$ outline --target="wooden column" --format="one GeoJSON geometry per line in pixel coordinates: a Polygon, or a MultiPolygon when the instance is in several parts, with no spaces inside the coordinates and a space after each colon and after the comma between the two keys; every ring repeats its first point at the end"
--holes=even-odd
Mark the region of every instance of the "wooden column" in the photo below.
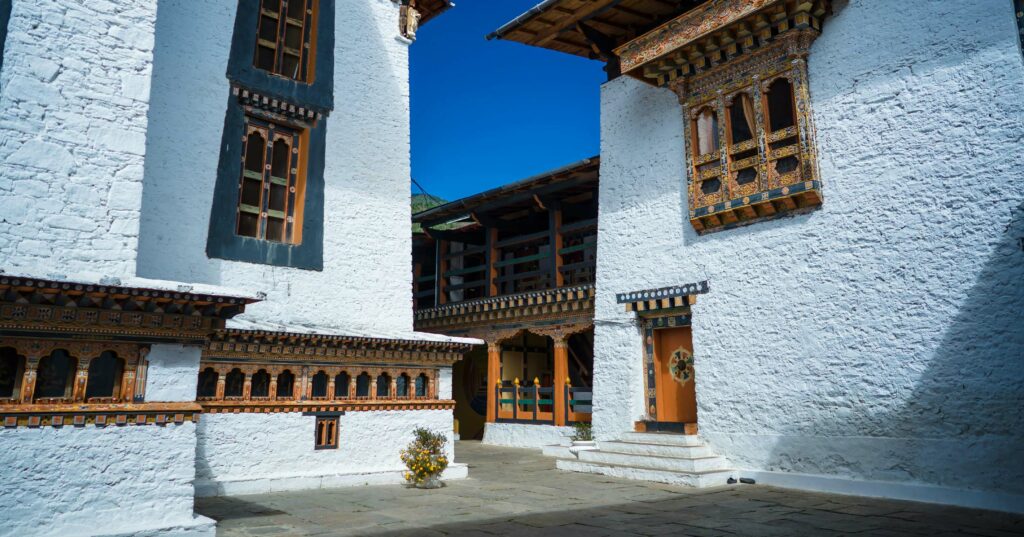
{"type": "Polygon", "coordinates": [[[215,398],[218,400],[223,400],[225,396],[226,375],[227,373],[224,368],[218,368],[216,369],[218,376],[217,381],[215,398]]]}
{"type": "Polygon", "coordinates": [[[309,382],[309,367],[303,366],[299,375],[296,379],[298,385],[293,388],[293,394],[297,401],[310,399],[311,395],[311,382],[309,382]]]}
{"type": "Polygon", "coordinates": [[[486,291],[488,297],[494,297],[499,295],[499,288],[497,280],[499,276],[499,270],[494,264],[500,260],[498,251],[495,245],[497,243],[498,229],[493,227],[487,229],[485,234],[486,240],[485,246],[486,248],[485,257],[486,269],[485,273],[486,283],[486,291]]]}
{"type": "Polygon", "coordinates": [[[275,401],[277,398],[277,380],[279,372],[281,371],[273,369],[268,371],[269,376],[270,374],[269,391],[268,395],[270,401],[275,401]]]}
{"type": "Polygon", "coordinates": [[[392,376],[390,385],[389,390],[389,399],[397,398],[397,376],[392,376]]]}
{"type": "Polygon", "coordinates": [[[358,375],[351,375],[350,373],[350,377],[349,392],[348,397],[353,399],[356,397],[357,385],[357,379],[358,375]]]}
{"type": "Polygon", "coordinates": [[[379,375],[379,371],[370,371],[369,373],[370,377],[368,399],[377,399],[377,379],[379,375]]]}
{"type": "Polygon", "coordinates": [[[89,358],[78,359],[76,370],[72,381],[71,394],[71,402],[83,402],[85,398],[86,388],[88,377],[88,369],[91,359],[89,358]]]}
{"type": "Polygon", "coordinates": [[[441,305],[446,304],[448,299],[447,294],[447,279],[444,273],[448,271],[449,261],[447,258],[449,247],[449,242],[444,240],[438,240],[437,271],[435,278],[437,282],[437,304],[441,305]]]}
{"type": "Polygon", "coordinates": [[[251,368],[247,368],[242,370],[243,376],[243,386],[242,399],[247,401],[251,399],[252,372],[251,368]]]}
{"type": "Polygon", "coordinates": [[[561,231],[562,221],[562,214],[561,209],[557,206],[553,206],[549,208],[549,223],[551,256],[550,261],[551,273],[550,282],[553,287],[557,288],[564,286],[564,277],[560,269],[562,266],[562,259],[558,252],[563,248],[563,240],[561,231]]]}
{"type": "Polygon", "coordinates": [[[564,336],[560,338],[554,338],[554,377],[553,381],[554,393],[554,403],[555,425],[566,425],[566,411],[568,403],[565,392],[566,382],[568,379],[568,336],[564,336]]]}
{"type": "Polygon", "coordinates": [[[336,375],[328,373],[327,398],[331,400],[335,399],[336,381],[336,375]]]}
{"type": "Polygon", "coordinates": [[[487,409],[486,422],[494,422],[498,406],[495,389],[500,382],[501,368],[501,343],[496,341],[494,342],[488,342],[487,383],[487,409]]]}
{"type": "Polygon", "coordinates": [[[41,358],[38,354],[33,356],[26,356],[25,365],[21,386],[21,392],[20,394],[21,402],[27,404],[32,402],[37,374],[38,365],[41,358]]]}
{"type": "Polygon", "coordinates": [[[113,393],[114,397],[121,402],[133,402],[136,391],[136,382],[138,371],[138,362],[134,363],[126,363],[120,382],[120,386],[119,393],[113,393]]]}

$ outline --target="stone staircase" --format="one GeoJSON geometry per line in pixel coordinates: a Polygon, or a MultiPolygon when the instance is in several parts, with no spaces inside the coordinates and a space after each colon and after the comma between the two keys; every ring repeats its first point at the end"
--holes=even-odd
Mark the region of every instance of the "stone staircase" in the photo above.
{"type": "Polygon", "coordinates": [[[596,450],[576,452],[575,456],[558,458],[555,465],[558,469],[571,471],[600,474],[609,476],[701,488],[726,485],[728,480],[735,473],[724,458],[716,455],[697,435],[687,435],[631,432],[623,435],[620,441],[600,441],[596,450]]]}

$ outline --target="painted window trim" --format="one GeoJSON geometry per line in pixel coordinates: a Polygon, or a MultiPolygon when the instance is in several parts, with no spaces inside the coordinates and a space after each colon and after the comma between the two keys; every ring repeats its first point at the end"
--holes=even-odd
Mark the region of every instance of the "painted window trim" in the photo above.
{"type": "Polygon", "coordinates": [[[314,450],[339,449],[340,428],[340,421],[339,416],[323,415],[317,415],[315,419],[314,434],[314,450]],[[326,439],[322,439],[321,424],[325,427],[331,428],[326,434],[326,439]]]}
{"type": "Polygon", "coordinates": [[[310,66],[315,67],[316,45],[316,33],[312,31],[318,14],[314,0],[287,0],[287,6],[283,4],[286,0],[270,0],[278,4],[277,12],[263,12],[262,7],[268,0],[261,0],[260,13],[257,19],[257,41],[254,51],[253,64],[257,65],[260,58],[260,47],[273,50],[272,68],[263,70],[287,79],[309,84],[311,78],[315,79],[315,73],[310,71],[310,66]],[[275,38],[272,42],[259,36],[259,25],[263,24],[265,17],[269,20],[276,20],[275,38]],[[298,55],[296,76],[290,76],[282,72],[282,66],[285,54],[294,57],[298,55]],[[286,44],[288,28],[300,28],[300,44],[298,49],[290,49],[286,44]],[[301,21],[288,15],[293,5],[302,5],[301,21]]]}
{"type": "Polygon", "coordinates": [[[246,109],[235,96],[230,95],[222,137],[221,153],[212,206],[206,254],[211,258],[321,271],[323,263],[324,176],[326,121],[322,119],[309,126],[304,135],[308,140],[304,198],[301,211],[303,216],[297,230],[302,242],[293,244],[236,235],[237,209],[240,195],[239,178],[242,172],[242,147],[241,138],[246,128],[246,109]]]}
{"type": "Polygon", "coordinates": [[[254,63],[260,0],[239,0],[232,43],[226,76],[233,84],[250,88],[327,115],[333,108],[335,0],[315,0],[314,10],[317,14],[314,21],[316,37],[314,41],[312,84],[298,81],[257,68],[254,63]]]}

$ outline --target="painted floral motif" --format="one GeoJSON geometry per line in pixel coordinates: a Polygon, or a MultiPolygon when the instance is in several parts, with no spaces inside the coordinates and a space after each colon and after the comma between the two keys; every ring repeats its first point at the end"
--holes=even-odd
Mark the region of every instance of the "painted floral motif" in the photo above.
{"type": "Polygon", "coordinates": [[[693,379],[694,375],[694,360],[691,352],[681,347],[680,347],[673,352],[669,361],[669,369],[673,378],[682,385],[685,385],[693,379]]]}

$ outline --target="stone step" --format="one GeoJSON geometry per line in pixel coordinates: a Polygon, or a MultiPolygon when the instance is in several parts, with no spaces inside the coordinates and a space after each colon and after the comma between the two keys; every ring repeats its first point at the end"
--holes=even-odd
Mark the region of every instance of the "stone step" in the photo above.
{"type": "Polygon", "coordinates": [[[689,459],[710,457],[715,455],[710,448],[704,445],[696,446],[683,446],[659,444],[651,444],[616,441],[598,442],[599,450],[607,452],[640,455],[689,459]]]}
{"type": "Polygon", "coordinates": [[[579,461],[660,470],[687,472],[706,472],[726,469],[728,464],[724,458],[715,456],[696,458],[678,458],[638,455],[594,450],[596,451],[581,451],[578,455],[579,461]]]}
{"type": "Polygon", "coordinates": [[[570,450],[570,446],[558,445],[548,445],[542,447],[542,454],[545,456],[559,458],[573,458],[576,456],[570,450]]]}
{"type": "Polygon", "coordinates": [[[569,459],[570,460],[560,459],[556,461],[556,468],[563,470],[604,475],[614,477],[655,482],[676,485],[701,488],[727,485],[727,479],[733,475],[733,470],[721,470],[710,472],[682,472],[603,464],[569,459]]]}
{"type": "Polygon", "coordinates": [[[703,445],[703,442],[698,435],[667,434],[661,433],[650,433],[628,432],[623,434],[621,440],[627,442],[636,443],[668,445],[694,447],[703,445]]]}

